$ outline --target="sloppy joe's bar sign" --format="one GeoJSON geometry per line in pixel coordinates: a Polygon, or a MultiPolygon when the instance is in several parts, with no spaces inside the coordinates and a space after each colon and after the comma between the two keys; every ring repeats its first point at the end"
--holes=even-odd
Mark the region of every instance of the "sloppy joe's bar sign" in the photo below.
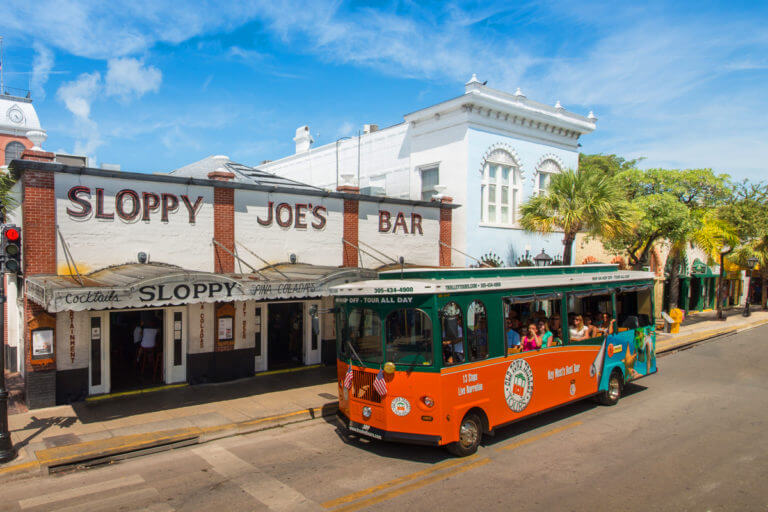
{"type": "MultiPolygon", "coordinates": [[[[140,220],[148,222],[159,215],[161,222],[169,222],[171,215],[187,215],[189,224],[194,224],[204,201],[204,196],[190,196],[185,194],[159,193],[148,191],[138,191],[126,188],[120,190],[106,201],[108,195],[103,188],[78,185],[70,188],[67,193],[68,204],[66,208],[67,215],[74,219],[83,220],[93,218],[103,220],[113,220],[117,218],[128,223],[140,220]]],[[[269,202],[265,206],[265,211],[256,216],[257,225],[265,227],[275,225],[284,228],[323,230],[328,223],[328,211],[325,206],[309,203],[269,202]]],[[[378,231],[382,233],[423,235],[422,215],[416,213],[392,212],[385,210],[378,210],[378,231]]]]}
{"type": "Polygon", "coordinates": [[[28,282],[28,296],[52,313],[69,310],[77,311],[137,307],[153,307],[194,303],[260,300],[312,297],[328,293],[326,288],[328,284],[310,281],[262,282],[243,282],[227,279],[204,278],[184,280],[170,277],[167,281],[127,288],[89,288],[46,289],[37,283],[28,282]]]}

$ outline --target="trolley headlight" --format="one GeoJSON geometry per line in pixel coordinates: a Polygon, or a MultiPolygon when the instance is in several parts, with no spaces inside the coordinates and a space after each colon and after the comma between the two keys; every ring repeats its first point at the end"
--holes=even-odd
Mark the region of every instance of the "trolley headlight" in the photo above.
{"type": "Polygon", "coordinates": [[[434,406],[435,403],[433,399],[429,396],[423,396],[421,399],[424,404],[428,407],[430,408],[434,406]]]}
{"type": "Polygon", "coordinates": [[[362,414],[363,418],[367,420],[368,419],[371,417],[372,413],[372,409],[368,406],[364,406],[362,409],[362,414]]]}

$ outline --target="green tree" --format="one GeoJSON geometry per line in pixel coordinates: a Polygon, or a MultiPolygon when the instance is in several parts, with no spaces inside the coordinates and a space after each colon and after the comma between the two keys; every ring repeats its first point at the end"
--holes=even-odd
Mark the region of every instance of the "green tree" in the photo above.
{"type": "Polygon", "coordinates": [[[636,168],[637,163],[642,159],[627,160],[614,154],[605,155],[601,154],[589,154],[579,153],[578,169],[588,171],[599,171],[609,176],[613,177],[623,172],[636,168]]]}
{"type": "Polygon", "coordinates": [[[529,198],[521,207],[521,225],[527,231],[547,233],[559,230],[563,231],[563,264],[570,265],[573,242],[578,232],[586,232],[591,236],[606,238],[615,238],[625,231],[630,213],[630,208],[623,192],[614,178],[599,170],[589,168],[575,171],[569,169],[552,176],[546,192],[529,198]]]}

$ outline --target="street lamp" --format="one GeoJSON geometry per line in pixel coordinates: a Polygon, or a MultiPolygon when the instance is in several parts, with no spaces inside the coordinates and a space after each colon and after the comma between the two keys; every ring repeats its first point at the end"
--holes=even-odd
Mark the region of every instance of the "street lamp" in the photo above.
{"type": "Polygon", "coordinates": [[[734,249],[730,245],[724,244],[720,251],[720,267],[717,300],[717,313],[716,318],[719,320],[725,320],[726,318],[723,311],[723,302],[725,291],[726,291],[724,279],[724,257],[734,249]]]}
{"type": "Polygon", "coordinates": [[[751,315],[750,308],[750,283],[751,273],[754,268],[758,262],[757,257],[752,256],[747,259],[748,274],[747,272],[745,287],[746,287],[745,300],[745,304],[743,314],[744,317],[748,317],[751,315]]]}
{"type": "Polygon", "coordinates": [[[552,257],[546,254],[545,250],[542,248],[542,252],[534,258],[535,265],[538,267],[543,267],[549,265],[552,261],[552,257]]]}

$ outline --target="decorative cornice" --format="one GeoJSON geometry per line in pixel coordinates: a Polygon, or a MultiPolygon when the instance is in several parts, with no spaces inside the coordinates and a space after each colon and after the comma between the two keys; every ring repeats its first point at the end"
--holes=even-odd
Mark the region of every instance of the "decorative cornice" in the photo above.
{"type": "Polygon", "coordinates": [[[503,142],[495,143],[488,147],[481,160],[479,171],[481,175],[484,173],[484,169],[492,154],[497,151],[503,151],[509,154],[513,160],[520,174],[521,183],[525,176],[525,173],[518,153],[510,144],[503,142]]]}

